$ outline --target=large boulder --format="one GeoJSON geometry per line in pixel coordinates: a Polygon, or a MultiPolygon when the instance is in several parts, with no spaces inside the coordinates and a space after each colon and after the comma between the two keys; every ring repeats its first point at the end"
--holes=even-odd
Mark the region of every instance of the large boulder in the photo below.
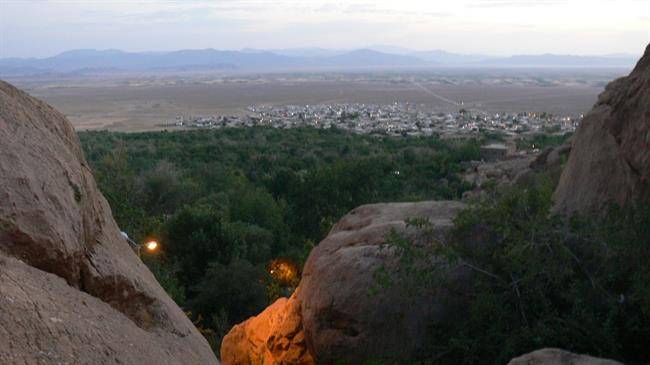
{"type": "Polygon", "coordinates": [[[644,55],[629,76],[612,81],[600,96],[595,106],[584,118],[574,137],[572,149],[567,164],[564,169],[554,196],[555,201],[554,212],[567,214],[578,213],[587,213],[597,211],[607,205],[632,206],[650,202],[650,44],[644,55]]]}
{"type": "Polygon", "coordinates": [[[621,363],[611,360],[591,357],[586,355],[580,355],[559,349],[551,348],[546,348],[523,355],[512,360],[507,365],[622,365],[621,363]]]}
{"type": "Polygon", "coordinates": [[[423,231],[404,223],[408,218],[425,218],[431,223],[421,244],[430,243],[430,238],[444,240],[453,226],[452,219],[464,206],[461,202],[437,202],[376,204],[362,206],[351,211],[334,226],[328,235],[311,253],[305,265],[302,278],[297,290],[290,299],[277,302],[261,314],[234,328],[224,339],[222,346],[222,361],[224,365],[281,364],[310,364],[312,359],[319,364],[359,364],[368,359],[405,360],[422,345],[427,324],[453,321],[458,307],[447,290],[459,290],[467,282],[465,270],[451,270],[443,280],[447,284],[438,291],[406,294],[399,280],[382,290],[372,291],[379,285],[377,274],[383,270],[394,272],[400,269],[399,255],[385,241],[390,232],[396,232],[417,242],[423,231]],[[300,356],[292,357],[292,361],[278,362],[278,355],[268,352],[278,343],[284,343],[283,347],[300,356]],[[276,320],[282,316],[286,318],[281,326],[276,320]],[[265,329],[258,332],[248,330],[254,328],[265,329]],[[280,332],[271,328],[284,328],[280,332]]]}
{"type": "Polygon", "coordinates": [[[64,116],[46,104],[0,80],[0,363],[5,364],[117,364],[219,364],[208,344],[180,309],[167,295],[121,235],[106,201],[99,191],[84,157],[76,134],[64,116]]]}
{"type": "Polygon", "coordinates": [[[328,236],[313,249],[305,265],[297,297],[302,299],[302,310],[303,324],[309,348],[319,364],[333,364],[339,361],[344,364],[358,364],[369,358],[384,359],[407,359],[422,344],[427,325],[435,321],[449,321],[456,306],[446,302],[452,296],[434,296],[430,292],[414,293],[405,293],[399,281],[374,293],[370,290],[378,285],[377,272],[383,269],[389,272],[400,270],[400,261],[392,249],[385,247],[385,239],[392,229],[406,237],[416,239],[420,232],[413,227],[408,227],[404,220],[411,218],[428,218],[436,239],[443,240],[453,226],[452,219],[464,206],[461,202],[444,201],[432,202],[376,204],[358,207],[345,216],[333,227],[328,236]]]}

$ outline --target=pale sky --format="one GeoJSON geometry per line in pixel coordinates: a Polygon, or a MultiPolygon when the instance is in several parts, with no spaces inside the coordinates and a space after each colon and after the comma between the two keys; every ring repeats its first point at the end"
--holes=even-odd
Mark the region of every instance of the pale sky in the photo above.
{"type": "Polygon", "coordinates": [[[372,1],[260,0],[0,0],[0,57],[39,57],[50,56],[70,49],[91,48],[102,49],[113,48],[131,51],[151,51],[208,48],[220,49],[317,47],[343,49],[360,48],[375,44],[400,46],[420,50],[442,49],[453,52],[499,55],[551,53],[572,54],[601,54],[628,53],[639,55],[650,41],[650,0],[378,0],[372,1]]]}

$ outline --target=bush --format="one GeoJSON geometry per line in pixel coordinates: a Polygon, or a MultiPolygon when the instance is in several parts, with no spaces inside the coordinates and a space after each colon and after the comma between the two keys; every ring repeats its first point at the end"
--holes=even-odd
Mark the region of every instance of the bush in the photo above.
{"type": "MultiPolygon", "coordinates": [[[[454,264],[468,267],[473,273],[470,290],[462,295],[466,304],[458,320],[448,325],[431,326],[428,344],[420,356],[421,363],[441,364],[507,363],[512,357],[544,347],[559,347],[575,352],[616,359],[631,363],[639,363],[650,358],[650,350],[645,343],[650,334],[650,269],[646,261],[650,254],[650,207],[623,210],[612,208],[598,215],[566,218],[549,215],[553,186],[549,181],[532,186],[516,188],[476,204],[458,215],[452,240],[442,249],[425,251],[415,246],[397,246],[402,255],[417,257],[424,255],[442,255],[454,264]]],[[[424,280],[413,274],[418,283],[436,283],[435,278],[424,280]]],[[[428,267],[425,272],[440,276],[440,272],[428,267]]],[[[421,284],[418,290],[429,290],[421,284]]]]}

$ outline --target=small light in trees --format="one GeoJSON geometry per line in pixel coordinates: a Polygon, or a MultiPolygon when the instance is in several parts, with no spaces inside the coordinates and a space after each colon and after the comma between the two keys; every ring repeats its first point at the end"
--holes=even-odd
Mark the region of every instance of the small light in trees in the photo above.
{"type": "Polygon", "coordinates": [[[298,275],[298,267],[292,262],[286,259],[275,259],[269,263],[268,267],[268,271],[271,276],[282,284],[286,285],[293,283],[297,279],[298,275]]]}
{"type": "Polygon", "coordinates": [[[152,240],[145,243],[145,245],[146,249],[150,252],[155,252],[159,247],[158,241],[152,240]]]}

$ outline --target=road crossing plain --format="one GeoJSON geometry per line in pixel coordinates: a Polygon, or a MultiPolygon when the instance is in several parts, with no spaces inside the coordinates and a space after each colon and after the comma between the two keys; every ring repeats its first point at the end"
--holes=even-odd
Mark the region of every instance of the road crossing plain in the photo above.
{"type": "Polygon", "coordinates": [[[207,115],[242,115],[250,105],[295,105],[347,103],[390,104],[396,102],[410,102],[423,109],[447,112],[457,111],[461,108],[481,110],[489,112],[545,112],[569,116],[576,116],[589,110],[606,83],[628,71],[623,69],[499,70],[473,70],[454,69],[412,72],[396,72],[349,73],[339,72],[288,74],[246,75],[193,74],[181,75],[45,76],[6,79],[36,96],[43,99],[65,113],[78,130],[92,130],[101,129],[132,132],[162,129],[161,125],[175,121],[176,116],[207,115]]]}

